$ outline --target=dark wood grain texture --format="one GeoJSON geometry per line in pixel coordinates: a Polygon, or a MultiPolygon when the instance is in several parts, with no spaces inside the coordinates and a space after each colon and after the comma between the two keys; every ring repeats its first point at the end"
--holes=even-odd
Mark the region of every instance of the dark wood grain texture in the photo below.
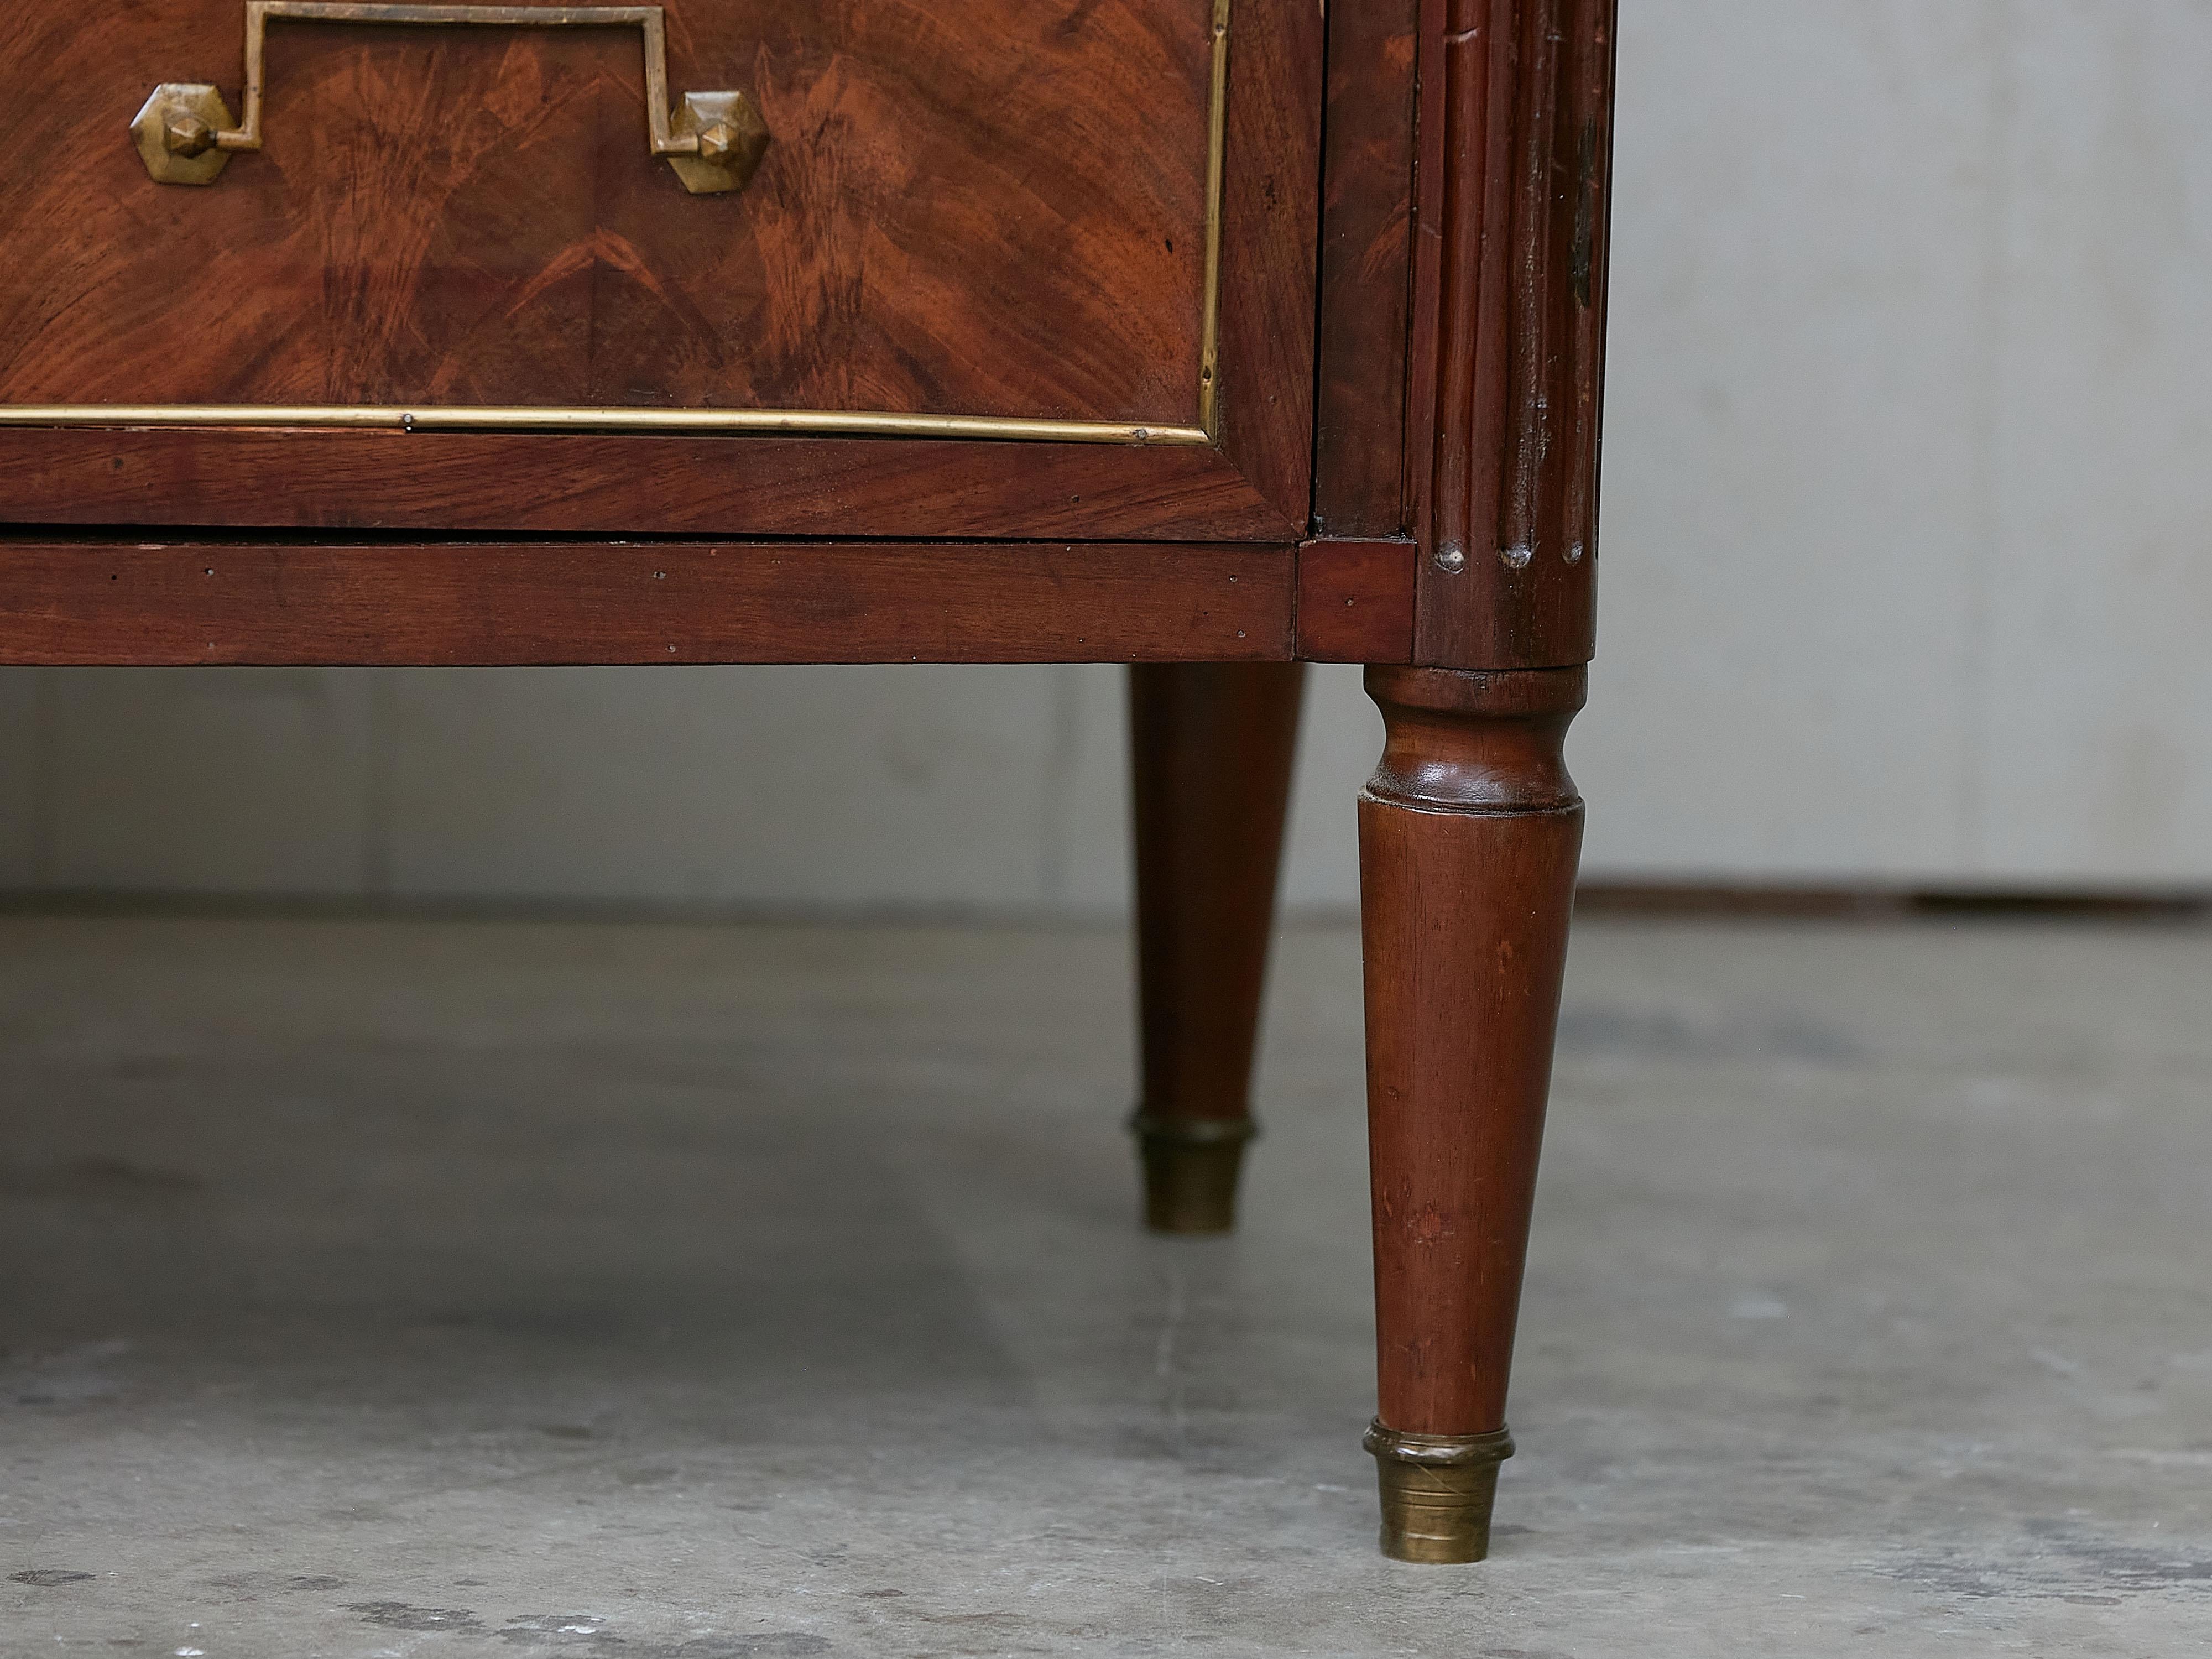
{"type": "Polygon", "coordinates": [[[1413,187],[1413,118],[1418,7],[1415,0],[1363,0],[1329,8],[1325,174],[1321,258],[1314,505],[1315,533],[1336,538],[1386,537],[1400,533],[1405,524],[1403,477],[1413,187]]]}
{"type": "Polygon", "coordinates": [[[1221,299],[1221,444],[1225,455],[1261,495],[1303,527],[1310,516],[1313,428],[1314,342],[1324,37],[1322,8],[1268,0],[1241,0],[1235,9],[1231,46],[1221,299]]]}
{"type": "Polygon", "coordinates": [[[1250,1088],[1304,671],[1297,663],[1184,664],[1134,665],[1129,683],[1142,1093],[1136,1116],[1149,1224],[1164,1232],[1218,1232],[1233,1225],[1237,1173],[1251,1130],[1250,1088]]]}
{"type": "Polygon", "coordinates": [[[743,194],[693,198],[647,149],[638,29],[440,28],[280,21],[270,25],[265,153],[236,157],[211,188],[161,187],[149,181],[124,125],[157,81],[213,81],[237,111],[241,0],[110,6],[17,0],[0,23],[0,68],[42,92],[0,109],[0,146],[32,164],[0,173],[0,213],[11,254],[0,277],[0,400],[14,403],[514,404],[852,409],[1196,422],[1211,42],[1204,0],[668,0],[672,87],[747,90],[775,139],[743,194]]]}
{"type": "Polygon", "coordinates": [[[1384,757],[1358,803],[1381,1423],[1389,1431],[1425,1436],[1478,1437],[1501,1430],[1553,1049],[1583,815],[1561,755],[1562,738],[1585,693],[1583,668],[1484,674],[1407,667],[1370,669],[1366,682],[1387,726],[1384,757]]]}
{"type": "Polygon", "coordinates": [[[1292,550],[1246,545],[574,543],[374,544],[66,542],[0,538],[0,664],[482,664],[1127,661],[1166,658],[1281,661],[1291,654],[1292,550]]]}
{"type": "Polygon", "coordinates": [[[0,430],[0,524],[194,526],[283,530],[708,535],[1291,540],[1300,532],[1213,450],[886,439],[711,438],[330,431],[31,430],[0,430]]]}
{"type": "Polygon", "coordinates": [[[1416,550],[1412,542],[1401,539],[1343,540],[1317,539],[1301,544],[1298,554],[1297,653],[1302,660],[1394,665],[1412,659],[1416,550]]]}
{"type": "Polygon", "coordinates": [[[1593,647],[1597,482],[1611,140],[1614,0],[1422,0],[1422,147],[1419,212],[1437,234],[1422,239],[1415,287],[1408,479],[1416,536],[1426,555],[1419,573],[1415,660],[1443,666],[1544,667],[1587,660],[1593,647]]]}
{"type": "MultiPolygon", "coordinates": [[[[737,84],[757,96],[776,141],[742,195],[691,198],[646,149],[635,30],[434,30],[327,23],[272,25],[266,152],[237,157],[213,187],[161,186],[146,179],[125,124],[156,81],[207,76],[237,102],[238,0],[97,9],[29,0],[0,15],[0,64],[52,90],[0,116],[11,153],[40,158],[0,178],[0,402],[526,404],[651,410],[767,408],[1191,425],[1200,419],[1212,36],[1208,0],[682,0],[668,9],[671,76],[678,88],[737,84]]],[[[293,529],[1291,539],[1309,519],[1322,25],[1318,10],[1249,3],[1232,19],[1222,211],[1220,439],[1211,451],[943,439],[856,442],[769,437],[505,436],[396,448],[373,432],[183,431],[0,431],[0,521],[293,529]]]]}

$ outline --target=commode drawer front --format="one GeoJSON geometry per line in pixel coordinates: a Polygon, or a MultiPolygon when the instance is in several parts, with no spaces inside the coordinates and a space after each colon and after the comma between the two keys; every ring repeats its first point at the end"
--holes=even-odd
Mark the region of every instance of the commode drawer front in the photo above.
{"type": "Polygon", "coordinates": [[[1313,24],[1255,0],[671,0],[664,6],[323,3],[319,0],[16,0],[0,21],[0,65],[20,92],[0,117],[9,166],[0,179],[0,513],[27,520],[933,534],[1061,533],[1087,483],[1097,511],[1158,520],[1109,532],[1265,533],[1302,482],[1284,471],[1308,412],[1295,365],[1310,317],[1311,158],[1313,24]]]}

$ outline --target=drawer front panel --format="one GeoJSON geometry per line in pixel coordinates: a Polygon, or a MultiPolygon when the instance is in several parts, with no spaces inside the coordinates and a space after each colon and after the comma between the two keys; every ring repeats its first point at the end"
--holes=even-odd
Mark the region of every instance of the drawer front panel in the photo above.
{"type": "Polygon", "coordinates": [[[676,0],[665,9],[669,87],[744,92],[770,136],[757,171],[741,191],[695,196],[649,148],[641,27],[620,21],[552,28],[270,19],[260,153],[232,155],[212,185],[154,182],[127,128],[155,83],[212,82],[234,114],[240,102],[243,0],[87,5],[83,0],[15,0],[0,25],[0,68],[21,88],[0,118],[9,166],[0,190],[9,257],[0,267],[0,404],[804,410],[1196,426],[1205,326],[1212,30],[1206,0],[1048,3],[1016,0],[676,0]]]}
{"type": "Polygon", "coordinates": [[[1285,540],[1308,520],[1322,22],[1318,7],[1233,0],[672,0],[665,6],[381,4],[362,0],[19,0],[0,12],[0,64],[37,93],[0,111],[12,163],[0,183],[0,522],[340,530],[1285,540]],[[700,176],[743,187],[695,194],[700,176]]]}

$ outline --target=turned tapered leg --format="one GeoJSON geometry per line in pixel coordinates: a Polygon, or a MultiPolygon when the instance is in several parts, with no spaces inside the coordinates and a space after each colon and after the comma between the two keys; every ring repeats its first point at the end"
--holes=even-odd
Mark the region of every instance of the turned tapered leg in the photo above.
{"type": "Polygon", "coordinates": [[[1253,1134],[1249,1089],[1303,680],[1298,664],[1136,665],[1129,678],[1141,1046],[1141,1099],[1133,1123],[1140,1147],[1147,1224],[1158,1231],[1185,1233],[1224,1232],[1233,1225],[1237,1182],[1245,1145],[1253,1134]]]}
{"type": "Polygon", "coordinates": [[[1386,720],[1386,752],[1358,804],[1380,1409],[1365,1443],[1379,1461],[1384,1553],[1414,1562],[1476,1561],[1486,1554],[1498,1463],[1511,1452],[1504,1410],[1582,830],[1582,809],[1560,754],[1565,728],[1584,698],[1583,668],[1487,673],[1370,667],[1366,684],[1386,720]]]}

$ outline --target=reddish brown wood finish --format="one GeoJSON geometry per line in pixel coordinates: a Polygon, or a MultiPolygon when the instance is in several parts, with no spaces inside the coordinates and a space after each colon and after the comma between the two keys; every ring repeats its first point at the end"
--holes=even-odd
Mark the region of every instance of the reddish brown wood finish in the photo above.
{"type": "Polygon", "coordinates": [[[1292,549],[1246,545],[574,543],[497,544],[88,543],[0,539],[0,663],[468,665],[959,661],[1107,661],[1186,657],[1281,661],[1291,653],[1292,549]]]}
{"type": "Polygon", "coordinates": [[[448,433],[0,429],[0,524],[189,526],[283,530],[631,534],[1293,540],[1300,532],[1218,453],[1204,448],[1136,449],[1085,444],[953,442],[914,440],[506,435],[448,433]]]}
{"type": "Polygon", "coordinates": [[[1224,204],[1221,340],[1222,450],[1251,488],[1304,530],[1310,507],[1314,390],[1314,341],[1324,44],[1322,7],[1248,0],[1235,9],[1231,36],[1226,160],[1229,185],[1224,204]]]}
{"type": "Polygon", "coordinates": [[[1428,665],[1493,668],[1544,667],[1587,660],[1594,641],[1596,489],[1610,156],[1614,0],[1422,0],[1422,142],[1419,214],[1437,234],[1421,240],[1416,274],[1408,467],[1414,530],[1426,556],[1419,574],[1415,660],[1428,665]]]}
{"type": "Polygon", "coordinates": [[[1381,1423],[1406,1433],[1472,1436],[1501,1429],[1548,1081],[1583,814],[1560,752],[1566,726],[1583,701],[1586,672],[1578,668],[1487,674],[1413,668],[1370,668],[1366,682],[1386,720],[1386,752],[1359,805],[1381,1423]]]}
{"type": "MultiPolygon", "coordinates": [[[[212,188],[160,187],[149,180],[125,126],[157,81],[215,82],[237,112],[243,0],[90,7],[70,0],[14,0],[0,23],[0,70],[40,93],[0,106],[0,148],[27,162],[0,173],[10,258],[0,270],[0,402],[503,404],[879,410],[1196,422],[1211,46],[1205,0],[666,0],[672,87],[748,90],[774,136],[760,172],[742,194],[692,198],[647,147],[639,29],[444,28],[277,21],[269,27],[265,153],[234,158],[212,188]]],[[[1253,61],[1264,65],[1267,7],[1252,7],[1253,61]]]]}
{"type": "Polygon", "coordinates": [[[1313,514],[1316,534],[1342,538],[1394,536],[1406,525],[1403,494],[1417,25],[1417,0],[1358,0],[1328,8],[1329,43],[1313,514]]]}
{"type": "Polygon", "coordinates": [[[1231,1225],[1241,1134],[1176,1138],[1179,1125],[1243,1125],[1249,1120],[1249,1093],[1304,671],[1298,664],[1176,664],[1133,666],[1129,684],[1141,1042],[1140,1138],[1146,1143],[1147,1212],[1154,1227],[1174,1231],[1218,1231],[1231,1225]]]}
{"type": "MultiPolygon", "coordinates": [[[[693,198],[646,152],[635,30],[440,30],[280,23],[271,27],[268,151],[236,159],[212,188],[157,186],[144,176],[125,125],[155,81],[212,77],[236,103],[239,0],[109,9],[25,0],[0,15],[0,64],[42,90],[0,118],[12,154],[39,158],[0,179],[10,274],[0,276],[0,402],[515,403],[647,407],[766,407],[1194,423],[1199,417],[1211,34],[1208,0],[676,0],[668,9],[672,78],[679,88],[740,83],[760,98],[776,142],[743,195],[693,198]]],[[[230,431],[0,432],[0,520],[306,529],[1288,539],[1304,532],[1310,504],[1322,21],[1318,8],[1242,7],[1231,28],[1220,301],[1222,440],[1217,451],[925,441],[427,435],[398,446],[386,434],[230,431]],[[100,474],[120,455],[131,483],[100,474]]]]}
{"type": "Polygon", "coordinates": [[[1415,548],[1405,540],[1315,540],[1299,548],[1297,631],[1298,655],[1302,660],[1381,664],[1410,661],[1413,635],[1415,548]]]}

